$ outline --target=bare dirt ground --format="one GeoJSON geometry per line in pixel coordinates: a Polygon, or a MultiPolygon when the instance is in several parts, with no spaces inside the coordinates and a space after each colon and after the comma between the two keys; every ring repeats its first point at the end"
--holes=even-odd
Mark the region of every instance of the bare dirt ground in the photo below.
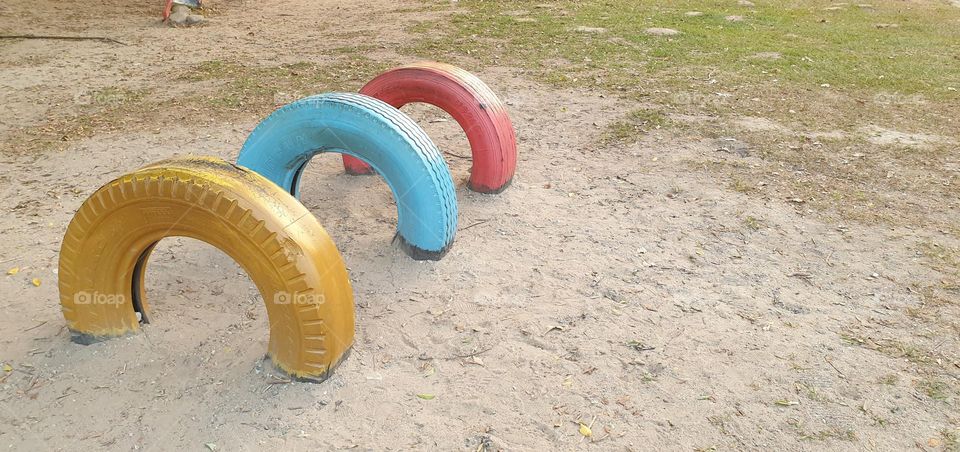
{"type": "MultiPolygon", "coordinates": [[[[303,184],[303,200],[337,242],[351,273],[357,304],[357,335],[353,353],[324,384],[289,383],[263,362],[268,324],[259,294],[237,265],[209,245],[169,238],[155,252],[147,283],[155,316],[139,335],[87,346],[70,343],[59,308],[56,275],[59,244],[68,222],[85,198],[110,179],[154,160],[181,154],[217,155],[232,161],[263,111],[215,108],[186,95],[217,95],[216,81],[185,81],[175,75],[210,60],[267,67],[296,62],[336,63],[351,45],[372,61],[407,62],[405,26],[431,12],[416,2],[336,1],[212,2],[211,22],[200,28],[170,29],[156,23],[159,6],[109,0],[83,3],[7,1],[0,6],[0,32],[102,35],[127,43],[0,40],[0,236],[0,266],[20,271],[0,278],[0,447],[16,450],[253,450],[257,449],[462,450],[957,450],[960,433],[960,331],[952,250],[958,243],[950,232],[879,224],[838,224],[781,195],[770,201],[740,193],[707,168],[719,162],[751,166],[752,152],[718,152],[715,140],[654,132],[629,145],[601,145],[605,129],[636,105],[596,92],[549,90],[512,68],[472,68],[508,103],[519,138],[520,162],[514,185],[500,196],[477,195],[464,188],[470,161],[449,156],[460,202],[460,229],[453,249],[441,262],[415,262],[390,243],[397,214],[388,187],[377,178],[344,176],[334,155],[315,159],[303,184]],[[153,110],[99,108],[97,98],[108,93],[140,93],[153,110]],[[592,437],[581,435],[579,422],[592,426],[592,437]]],[[[444,151],[468,154],[462,132],[437,109],[416,106],[408,109],[444,151]]],[[[941,216],[957,218],[956,203],[945,200],[941,216]]],[[[346,79],[340,89],[356,89],[363,80],[346,79]]]]}

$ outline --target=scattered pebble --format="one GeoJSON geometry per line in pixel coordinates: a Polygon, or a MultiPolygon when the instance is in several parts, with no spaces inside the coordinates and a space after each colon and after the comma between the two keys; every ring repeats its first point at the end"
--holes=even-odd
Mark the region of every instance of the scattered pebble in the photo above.
{"type": "Polygon", "coordinates": [[[703,14],[702,12],[698,11],[689,11],[684,14],[689,17],[693,17],[702,16],[703,14]]]}
{"type": "Polygon", "coordinates": [[[647,28],[645,31],[647,34],[657,36],[672,36],[681,35],[681,31],[669,28],[664,28],[654,27],[652,28],[647,28]]]}
{"type": "Polygon", "coordinates": [[[739,6],[750,7],[755,7],[755,5],[752,1],[746,0],[739,0],[738,3],[739,6]]]}
{"type": "Polygon", "coordinates": [[[736,22],[740,22],[744,20],[744,17],[739,15],[732,15],[724,17],[727,21],[736,22]]]}
{"type": "Polygon", "coordinates": [[[772,60],[777,60],[783,57],[780,52],[760,52],[752,55],[751,54],[751,58],[757,59],[772,60]]]}
{"type": "Polygon", "coordinates": [[[578,26],[574,30],[578,32],[595,34],[606,33],[608,30],[605,28],[600,27],[596,27],[578,26]]]}

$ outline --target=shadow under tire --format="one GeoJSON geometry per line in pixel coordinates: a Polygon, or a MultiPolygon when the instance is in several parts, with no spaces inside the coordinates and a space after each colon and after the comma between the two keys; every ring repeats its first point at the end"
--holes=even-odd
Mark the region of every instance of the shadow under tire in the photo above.
{"type": "Polygon", "coordinates": [[[323,380],[348,352],[354,339],[354,307],[352,290],[342,257],[323,227],[295,198],[257,174],[215,158],[178,158],[161,161],[119,177],[100,188],[81,205],[68,227],[61,248],[59,264],[59,286],[61,306],[68,327],[77,342],[86,343],[134,333],[140,329],[139,312],[145,323],[150,317],[143,281],[149,255],[158,241],[166,237],[187,237],[203,241],[225,252],[243,268],[262,294],[270,324],[270,338],[267,354],[277,367],[298,379],[323,380]]]}

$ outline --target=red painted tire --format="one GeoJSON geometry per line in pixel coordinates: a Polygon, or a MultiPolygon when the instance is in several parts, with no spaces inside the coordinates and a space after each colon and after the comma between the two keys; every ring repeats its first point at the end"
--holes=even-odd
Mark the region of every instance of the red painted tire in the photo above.
{"type": "MultiPolygon", "coordinates": [[[[451,115],[465,132],[471,147],[473,165],[468,186],[473,191],[484,193],[499,193],[509,186],[515,171],[517,155],[515,133],[505,107],[489,87],[473,74],[452,65],[432,62],[421,62],[395,68],[380,75],[365,85],[359,93],[380,99],[397,108],[409,103],[422,102],[436,106],[451,115]]],[[[346,172],[350,174],[369,174],[374,171],[361,160],[346,155],[342,158],[346,172]]]]}

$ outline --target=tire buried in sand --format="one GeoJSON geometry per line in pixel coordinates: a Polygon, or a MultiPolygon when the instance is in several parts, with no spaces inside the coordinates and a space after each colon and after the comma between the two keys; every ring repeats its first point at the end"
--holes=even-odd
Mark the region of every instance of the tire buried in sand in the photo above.
{"type": "MultiPolygon", "coordinates": [[[[397,108],[410,103],[421,102],[436,106],[451,115],[465,132],[470,144],[473,163],[468,188],[481,193],[500,193],[509,186],[514,175],[517,161],[517,149],[515,132],[505,107],[501,101],[485,83],[472,74],[458,67],[443,63],[421,62],[395,68],[382,74],[363,86],[359,93],[380,99],[397,108]]],[[[369,174],[374,171],[362,161],[344,154],[344,166],[347,174],[369,174]]]]}
{"type": "Polygon", "coordinates": [[[270,338],[267,354],[278,368],[299,379],[323,380],[351,348],[354,336],[354,309],[352,289],[342,257],[330,237],[312,214],[291,195],[257,174],[214,158],[179,158],[158,162],[118,178],[100,188],[84,202],[69,225],[62,244],[59,265],[59,285],[62,310],[75,342],[87,343],[137,332],[141,321],[149,321],[149,306],[145,295],[144,274],[151,251],[161,238],[177,236],[197,239],[218,248],[235,260],[248,274],[264,298],[270,325],[270,338]]]}

